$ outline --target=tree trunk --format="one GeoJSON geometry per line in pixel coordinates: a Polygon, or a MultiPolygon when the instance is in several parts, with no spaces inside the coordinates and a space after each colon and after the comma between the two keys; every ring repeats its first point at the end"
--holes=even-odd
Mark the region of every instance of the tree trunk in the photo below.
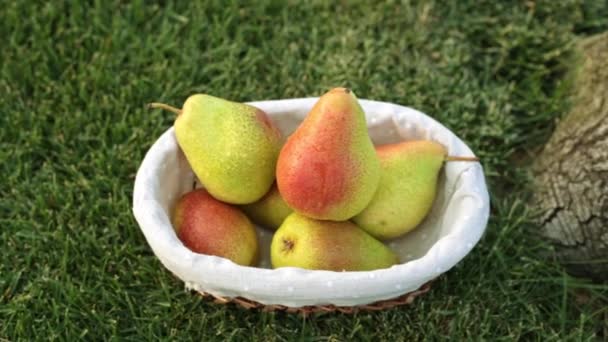
{"type": "Polygon", "coordinates": [[[581,63],[575,77],[572,110],[559,124],[534,166],[535,176],[535,187],[534,202],[540,211],[539,221],[542,234],[554,242],[557,256],[573,274],[587,276],[602,281],[608,281],[608,32],[583,40],[580,45],[581,63]]]}

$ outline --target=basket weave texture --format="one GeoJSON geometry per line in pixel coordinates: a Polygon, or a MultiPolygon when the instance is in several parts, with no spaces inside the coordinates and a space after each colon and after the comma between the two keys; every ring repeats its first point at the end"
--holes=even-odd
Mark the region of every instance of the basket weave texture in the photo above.
{"type": "Polygon", "coordinates": [[[228,298],[204,292],[198,292],[202,297],[211,299],[214,303],[221,304],[232,304],[250,310],[259,310],[265,312],[284,312],[298,314],[305,316],[316,313],[330,313],[335,312],[347,314],[352,314],[363,311],[379,311],[393,308],[399,306],[412,304],[417,297],[426,293],[430,290],[432,281],[425,284],[417,290],[405,294],[395,298],[375,302],[370,304],[354,306],[318,305],[314,306],[292,307],[281,305],[265,305],[255,301],[242,297],[228,298]]]}

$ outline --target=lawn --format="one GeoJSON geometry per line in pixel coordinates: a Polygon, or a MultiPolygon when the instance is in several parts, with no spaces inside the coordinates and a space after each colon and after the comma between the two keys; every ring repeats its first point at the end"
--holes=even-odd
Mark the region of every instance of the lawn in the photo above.
{"type": "Polygon", "coordinates": [[[398,340],[606,340],[608,287],[566,275],[551,257],[551,246],[538,235],[527,199],[530,195],[528,164],[550,133],[557,119],[568,110],[569,75],[576,39],[608,28],[608,5],[601,1],[387,1],[373,5],[365,1],[256,1],[249,5],[235,5],[225,1],[147,3],[140,1],[76,1],[38,2],[0,0],[0,169],[3,175],[0,184],[0,341],[101,339],[140,340],[300,340],[305,341],[398,340]],[[282,313],[265,313],[212,303],[184,290],[183,283],[170,274],[153,255],[131,213],[131,199],[135,173],[147,149],[174,121],[170,113],[145,109],[146,102],[159,101],[180,106],[191,93],[203,92],[239,101],[315,96],[339,84],[351,87],[360,97],[398,103],[418,108],[446,125],[468,143],[482,160],[492,197],[492,213],[485,237],[462,262],[435,282],[432,290],[409,306],[373,313],[312,315],[306,318],[282,313]]]}

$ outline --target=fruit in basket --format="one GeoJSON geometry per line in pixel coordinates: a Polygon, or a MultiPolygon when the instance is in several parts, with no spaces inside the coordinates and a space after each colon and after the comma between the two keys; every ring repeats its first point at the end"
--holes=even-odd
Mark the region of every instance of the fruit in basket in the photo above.
{"type": "Polygon", "coordinates": [[[380,166],[371,140],[368,134],[364,113],[353,92],[345,88],[335,88],[323,95],[314,106],[294,133],[288,139],[280,153],[277,165],[277,180],[279,191],[285,200],[296,212],[317,219],[340,221],[349,219],[363,210],[370,201],[377,187],[380,176],[380,166]]]}
{"type": "Polygon", "coordinates": [[[182,111],[166,105],[153,103],[151,107],[168,109],[179,113],[174,124],[177,141],[197,177],[213,197],[225,202],[235,204],[245,204],[255,202],[266,194],[275,179],[276,162],[282,145],[282,138],[279,131],[262,110],[246,104],[234,102],[204,94],[197,94],[189,97],[185,102],[182,111]]]}
{"type": "Polygon", "coordinates": [[[197,189],[182,196],[177,203],[173,215],[173,226],[180,240],[191,250],[197,253],[219,256],[229,259],[238,264],[246,266],[256,265],[258,256],[258,241],[254,226],[244,213],[235,207],[219,201],[214,198],[204,189],[197,189]]]}
{"type": "Polygon", "coordinates": [[[289,216],[293,211],[282,198],[275,183],[266,195],[256,202],[241,206],[241,208],[253,222],[262,226],[275,230],[280,226],[287,216],[289,216]]]}
{"type": "Polygon", "coordinates": [[[271,261],[274,268],[285,267],[297,267],[315,270],[352,271],[362,271],[387,268],[399,262],[397,255],[381,242],[371,236],[351,222],[347,221],[340,222],[315,220],[293,212],[274,234],[271,245],[271,261]]]}
{"type": "Polygon", "coordinates": [[[353,221],[366,231],[375,237],[381,239],[395,238],[412,230],[426,217],[432,206],[436,196],[438,176],[441,169],[446,160],[476,161],[475,157],[448,157],[446,147],[434,141],[418,140],[420,141],[409,141],[376,147],[377,152],[382,168],[382,175],[378,189],[371,202],[361,213],[354,217],[353,221]]]}

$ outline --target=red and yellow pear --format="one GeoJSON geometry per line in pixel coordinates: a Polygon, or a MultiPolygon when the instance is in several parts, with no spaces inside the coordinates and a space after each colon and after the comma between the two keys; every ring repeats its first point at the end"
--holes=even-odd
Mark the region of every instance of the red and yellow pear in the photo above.
{"type": "Polygon", "coordinates": [[[294,133],[290,136],[280,152],[276,172],[279,191],[287,203],[294,211],[312,218],[339,221],[348,220],[363,210],[372,199],[380,178],[380,165],[367,130],[365,115],[353,92],[345,88],[334,88],[320,98],[294,133]]]}
{"type": "Polygon", "coordinates": [[[251,266],[257,264],[258,252],[258,241],[254,226],[244,213],[235,207],[219,201],[214,198],[204,189],[197,189],[182,196],[177,203],[173,215],[173,225],[179,239],[191,250],[197,253],[217,256],[226,258],[240,265],[251,266]]]}

